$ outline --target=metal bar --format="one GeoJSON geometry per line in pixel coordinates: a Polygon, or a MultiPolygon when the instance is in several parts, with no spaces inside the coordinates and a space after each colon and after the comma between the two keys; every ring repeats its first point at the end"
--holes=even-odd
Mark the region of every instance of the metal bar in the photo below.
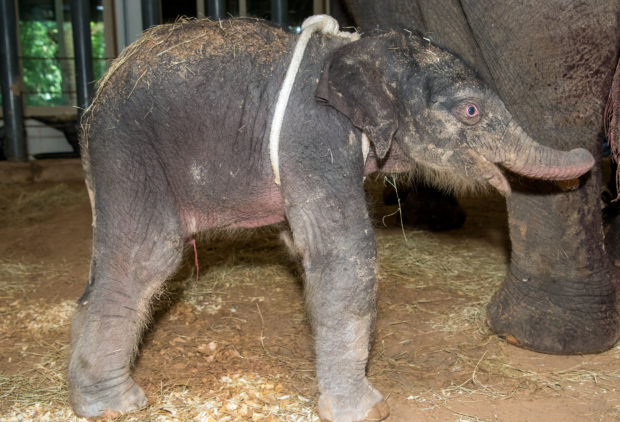
{"type": "Polygon", "coordinates": [[[203,0],[196,0],[196,14],[198,18],[202,18],[206,17],[205,6],[205,1],[203,0]]]}
{"type": "Polygon", "coordinates": [[[142,0],[141,4],[142,12],[142,21],[143,29],[146,29],[152,26],[160,25],[162,23],[161,0],[142,0]]]}
{"type": "Polygon", "coordinates": [[[271,0],[271,20],[276,23],[284,27],[286,27],[288,23],[288,0],[271,0]]]}
{"type": "Polygon", "coordinates": [[[239,0],[238,4],[239,10],[239,16],[242,17],[246,17],[247,15],[247,0],[239,0]]]}
{"type": "Polygon", "coordinates": [[[226,7],[225,0],[208,0],[208,12],[209,16],[213,19],[221,19],[225,18],[226,12],[226,7]]]}
{"type": "MultiPolygon", "coordinates": [[[[54,0],[54,11],[56,24],[56,28],[58,32],[57,42],[58,48],[58,53],[56,59],[58,59],[58,65],[63,76],[61,82],[63,94],[62,99],[62,104],[71,104],[71,99],[69,95],[66,95],[66,92],[72,90],[71,79],[64,76],[70,74],[70,62],[61,59],[67,55],[66,35],[64,29],[64,25],[63,0],[54,0]]],[[[22,55],[22,64],[26,57],[27,56],[22,55]]]]}
{"type": "Polygon", "coordinates": [[[0,0],[0,48],[3,52],[0,56],[0,71],[4,126],[6,132],[5,143],[3,147],[5,157],[11,161],[27,161],[27,148],[24,127],[24,114],[22,94],[23,90],[23,81],[18,56],[17,25],[18,20],[15,5],[15,0],[0,0]]]}
{"type": "MultiPolygon", "coordinates": [[[[113,3],[114,9],[113,17],[115,28],[114,26],[115,43],[116,55],[118,55],[128,43],[126,41],[126,34],[127,32],[125,22],[125,2],[122,0],[109,0],[113,3]]],[[[105,14],[105,8],[104,11],[105,14]]]]}
{"type": "Polygon", "coordinates": [[[313,14],[323,14],[327,12],[324,9],[324,1],[322,0],[313,0],[313,14]]]}
{"type": "Polygon", "coordinates": [[[73,40],[75,57],[76,77],[78,117],[78,122],[81,117],[83,111],[89,106],[92,96],[94,77],[92,59],[92,48],[90,26],[90,2],[82,0],[71,0],[71,15],[73,31],[73,40]]]}
{"type": "MultiPolygon", "coordinates": [[[[105,47],[105,58],[112,58],[118,56],[117,43],[117,26],[115,18],[115,7],[114,0],[102,0],[103,10],[104,31],[105,47]]],[[[110,59],[106,59],[106,67],[108,67],[110,59]]]]}

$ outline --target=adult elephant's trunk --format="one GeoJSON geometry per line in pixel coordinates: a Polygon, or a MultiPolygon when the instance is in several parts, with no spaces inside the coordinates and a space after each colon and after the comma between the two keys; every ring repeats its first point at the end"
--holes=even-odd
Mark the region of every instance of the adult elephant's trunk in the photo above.
{"type": "Polygon", "coordinates": [[[591,153],[581,147],[566,152],[553,149],[540,145],[529,136],[513,119],[509,124],[505,134],[503,146],[506,148],[505,157],[498,162],[506,168],[520,175],[538,179],[555,180],[566,180],[575,179],[587,172],[593,167],[595,161],[591,153]]]}

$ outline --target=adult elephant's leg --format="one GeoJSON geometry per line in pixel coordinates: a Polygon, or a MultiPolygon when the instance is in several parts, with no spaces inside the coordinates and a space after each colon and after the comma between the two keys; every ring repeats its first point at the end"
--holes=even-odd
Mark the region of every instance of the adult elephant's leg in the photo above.
{"type": "MultiPolygon", "coordinates": [[[[547,193],[529,181],[526,189],[517,189],[507,201],[512,250],[509,274],[488,307],[488,320],[493,329],[518,344],[539,351],[558,353],[582,353],[600,351],[610,347],[618,337],[615,284],[604,247],[600,200],[601,176],[598,168],[588,175],[578,190],[565,193],[547,193]]],[[[618,3],[613,1],[596,3],[596,7],[560,0],[537,2],[533,0],[499,2],[462,0],[463,8],[473,34],[489,68],[495,86],[514,117],[537,142],[563,149],[586,147],[597,157],[601,156],[603,108],[617,59],[618,3]]]]}
{"type": "Polygon", "coordinates": [[[494,331],[505,336],[511,342],[523,347],[538,351],[554,353],[588,353],[602,351],[612,346],[618,338],[618,313],[616,309],[616,290],[607,256],[602,245],[602,226],[599,202],[599,175],[596,171],[585,182],[583,187],[573,192],[542,195],[516,189],[508,200],[510,236],[512,243],[511,263],[507,277],[488,305],[488,321],[494,331]]]}

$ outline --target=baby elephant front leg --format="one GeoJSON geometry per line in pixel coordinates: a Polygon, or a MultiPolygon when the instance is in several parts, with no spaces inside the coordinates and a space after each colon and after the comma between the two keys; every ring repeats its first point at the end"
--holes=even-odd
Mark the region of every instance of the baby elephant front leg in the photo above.
{"type": "Polygon", "coordinates": [[[323,421],[346,422],[384,419],[389,412],[381,394],[372,386],[366,377],[366,369],[375,314],[376,267],[376,249],[373,232],[366,215],[356,224],[350,220],[336,227],[326,224],[317,224],[312,213],[301,212],[302,216],[290,219],[297,247],[301,249],[306,277],[306,295],[308,310],[311,315],[315,334],[318,384],[321,395],[319,401],[319,415],[323,421]]]}

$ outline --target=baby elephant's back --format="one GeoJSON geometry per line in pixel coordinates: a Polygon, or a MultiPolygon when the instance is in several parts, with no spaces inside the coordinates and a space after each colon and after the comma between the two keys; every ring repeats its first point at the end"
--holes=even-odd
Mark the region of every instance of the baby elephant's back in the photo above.
{"type": "MultiPolygon", "coordinates": [[[[222,161],[235,166],[262,159],[270,125],[270,118],[296,37],[262,21],[243,19],[212,21],[206,20],[185,20],[152,28],[144,33],[142,38],[124,50],[111,66],[101,82],[94,102],[85,115],[84,123],[86,144],[93,157],[97,156],[102,161],[114,160],[115,151],[127,151],[129,156],[144,155],[146,146],[175,167],[190,167],[196,162],[206,163],[208,173],[220,168],[222,161]]],[[[263,173],[266,166],[261,163],[253,172],[263,173]]]]}
{"type": "Polygon", "coordinates": [[[227,95],[226,89],[233,88],[243,89],[248,86],[266,85],[282,67],[294,42],[291,35],[285,33],[280,29],[261,21],[245,19],[236,19],[217,21],[203,20],[183,20],[170,24],[158,26],[147,30],[140,39],[126,48],[112,64],[100,83],[92,109],[106,106],[106,114],[119,107],[130,105],[135,110],[144,107],[151,109],[152,102],[161,103],[161,107],[172,107],[182,97],[184,107],[204,106],[207,99],[214,100],[227,95]]]}

